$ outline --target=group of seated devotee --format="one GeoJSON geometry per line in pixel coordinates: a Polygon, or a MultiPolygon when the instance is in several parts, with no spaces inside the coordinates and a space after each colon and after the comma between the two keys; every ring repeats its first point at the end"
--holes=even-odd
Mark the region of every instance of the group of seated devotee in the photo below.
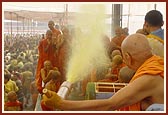
{"type": "Polygon", "coordinates": [[[38,43],[41,38],[40,35],[31,36],[27,36],[17,35],[12,38],[10,36],[6,35],[5,37],[4,54],[4,97],[5,95],[4,102],[5,110],[8,111],[15,111],[32,110],[32,106],[33,106],[31,102],[32,101],[31,96],[30,85],[33,80],[34,80],[35,70],[37,63],[38,53],[36,48],[38,43]]]}
{"type": "MultiPolygon", "coordinates": [[[[38,94],[41,93],[38,89],[37,81],[36,76],[37,75],[36,71],[38,67],[38,62],[41,57],[40,53],[38,49],[40,45],[41,41],[45,40],[49,34],[51,30],[47,30],[47,34],[42,36],[40,35],[29,36],[27,35],[18,35],[20,34],[9,36],[11,35],[5,35],[4,46],[4,75],[5,79],[4,86],[4,100],[5,111],[9,111],[11,110],[15,111],[34,110],[38,99],[38,94]],[[12,104],[10,105],[9,102],[10,102],[8,94],[10,91],[14,91],[16,94],[15,99],[18,103],[12,104]],[[6,109],[8,105],[10,106],[12,105],[14,109],[6,109]],[[16,108],[19,102],[20,109],[16,108]],[[15,89],[13,89],[13,86],[15,86],[15,89]]],[[[63,33],[58,37],[61,39],[54,38],[55,35],[52,36],[53,40],[55,43],[56,48],[57,49],[52,52],[53,57],[40,63],[42,65],[39,72],[42,79],[43,87],[57,92],[59,88],[59,87],[64,80],[63,75],[65,76],[63,72],[65,71],[63,67],[61,66],[65,62],[64,58],[67,57],[64,53],[66,48],[66,50],[67,54],[69,49],[70,43],[70,38],[69,31],[66,27],[62,27],[61,32],[59,33],[63,33]],[[58,59],[55,57],[59,57],[59,61],[55,62],[54,58],[58,59]]],[[[45,108],[42,104],[43,109],[45,110],[45,108]]],[[[47,48],[45,52],[48,52],[47,48]]],[[[50,23],[53,24],[52,20],[50,23]]]]}

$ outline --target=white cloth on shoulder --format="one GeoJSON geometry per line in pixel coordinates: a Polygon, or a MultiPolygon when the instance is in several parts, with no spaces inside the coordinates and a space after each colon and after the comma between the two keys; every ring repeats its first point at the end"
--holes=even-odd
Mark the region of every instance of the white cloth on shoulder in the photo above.
{"type": "Polygon", "coordinates": [[[147,111],[164,111],[164,104],[153,104],[149,106],[146,110],[147,111]]]}

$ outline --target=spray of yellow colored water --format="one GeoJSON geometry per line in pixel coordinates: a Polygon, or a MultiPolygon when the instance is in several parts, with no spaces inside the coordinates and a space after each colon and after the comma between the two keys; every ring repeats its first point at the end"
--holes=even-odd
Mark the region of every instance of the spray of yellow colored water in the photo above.
{"type": "Polygon", "coordinates": [[[74,83],[81,80],[89,75],[93,69],[93,68],[104,67],[110,61],[105,51],[104,45],[102,41],[103,35],[104,34],[106,30],[105,21],[105,9],[104,5],[98,4],[95,5],[91,4],[83,4],[85,5],[81,5],[80,13],[79,14],[76,18],[76,22],[75,27],[78,28],[75,39],[74,37],[73,39],[72,46],[72,53],[69,60],[67,71],[67,81],[74,83]]]}

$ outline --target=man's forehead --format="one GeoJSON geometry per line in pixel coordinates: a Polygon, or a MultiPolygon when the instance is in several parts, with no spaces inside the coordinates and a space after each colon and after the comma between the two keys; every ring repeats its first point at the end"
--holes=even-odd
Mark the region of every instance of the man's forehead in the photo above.
{"type": "Polygon", "coordinates": [[[51,65],[51,63],[50,62],[46,62],[45,65],[51,65]]]}
{"type": "Polygon", "coordinates": [[[54,25],[54,22],[53,21],[49,21],[48,25],[54,25]]]}
{"type": "Polygon", "coordinates": [[[52,31],[49,30],[45,33],[48,34],[52,34],[52,31]]]}

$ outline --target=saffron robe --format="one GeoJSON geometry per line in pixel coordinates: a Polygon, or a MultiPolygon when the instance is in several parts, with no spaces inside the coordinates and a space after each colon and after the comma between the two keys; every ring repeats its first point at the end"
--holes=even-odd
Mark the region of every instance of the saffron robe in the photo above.
{"type": "MultiPolygon", "coordinates": [[[[132,79],[131,79],[130,83],[137,79],[138,78],[146,74],[155,76],[156,75],[160,75],[163,79],[164,75],[164,62],[163,58],[153,55],[155,56],[153,56],[144,62],[143,66],[142,64],[141,66],[136,72],[132,79]]],[[[139,111],[141,110],[140,106],[140,102],[137,103],[130,106],[129,107],[129,111],[139,111]]]]}

